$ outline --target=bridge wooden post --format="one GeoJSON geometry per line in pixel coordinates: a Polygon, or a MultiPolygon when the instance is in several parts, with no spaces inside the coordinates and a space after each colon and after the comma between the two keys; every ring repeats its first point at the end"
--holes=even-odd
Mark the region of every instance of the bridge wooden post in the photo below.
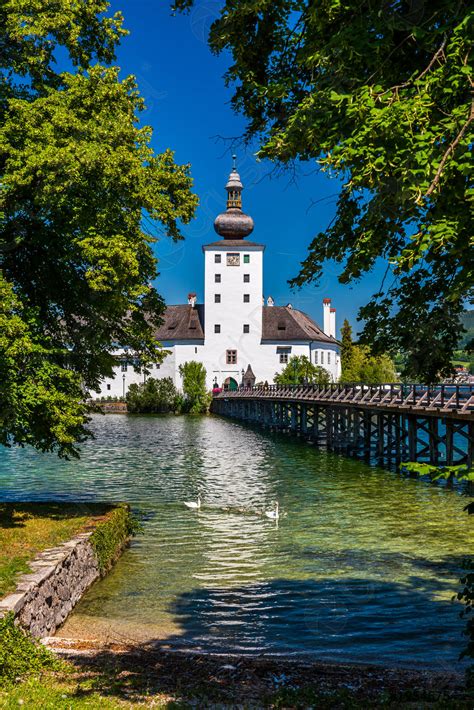
{"type": "Polygon", "coordinates": [[[407,415],[408,431],[408,451],[409,461],[416,462],[418,458],[417,445],[417,431],[416,418],[412,415],[407,415]]]}
{"type": "Polygon", "coordinates": [[[371,449],[372,431],[372,416],[370,411],[366,410],[364,413],[364,455],[366,459],[370,458],[371,449]]]}
{"type": "Polygon", "coordinates": [[[307,407],[306,403],[301,403],[301,433],[305,435],[306,437],[307,431],[307,407]]]}
{"type": "Polygon", "coordinates": [[[292,432],[296,432],[297,430],[297,420],[298,416],[297,405],[296,403],[292,403],[291,405],[290,422],[290,428],[292,432]]]}

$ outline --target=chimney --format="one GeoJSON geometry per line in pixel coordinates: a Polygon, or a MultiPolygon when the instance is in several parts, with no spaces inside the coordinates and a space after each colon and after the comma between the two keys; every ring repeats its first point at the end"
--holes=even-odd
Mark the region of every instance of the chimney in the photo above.
{"type": "Polygon", "coordinates": [[[334,308],[330,308],[330,329],[328,334],[333,337],[336,337],[336,309],[334,308]]]}
{"type": "Polygon", "coordinates": [[[274,306],[274,300],[270,295],[267,299],[267,306],[271,307],[274,306]]]}
{"type": "Polygon", "coordinates": [[[323,298],[323,330],[326,335],[330,335],[331,325],[331,316],[330,312],[331,308],[331,298],[323,298]]]}
{"type": "Polygon", "coordinates": [[[188,304],[193,308],[195,307],[196,301],[197,298],[196,293],[189,293],[188,296],[188,304]]]}

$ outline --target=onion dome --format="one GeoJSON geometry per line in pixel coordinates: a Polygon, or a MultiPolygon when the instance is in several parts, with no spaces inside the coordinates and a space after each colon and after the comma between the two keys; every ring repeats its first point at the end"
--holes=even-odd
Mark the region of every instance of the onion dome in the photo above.
{"type": "Polygon", "coordinates": [[[214,227],[216,232],[225,239],[239,240],[243,239],[253,231],[254,227],[253,219],[242,211],[242,199],[241,195],[243,188],[239,173],[237,172],[235,161],[237,156],[233,155],[233,167],[226,185],[226,189],[228,194],[226,211],[218,215],[214,223],[214,227]]]}

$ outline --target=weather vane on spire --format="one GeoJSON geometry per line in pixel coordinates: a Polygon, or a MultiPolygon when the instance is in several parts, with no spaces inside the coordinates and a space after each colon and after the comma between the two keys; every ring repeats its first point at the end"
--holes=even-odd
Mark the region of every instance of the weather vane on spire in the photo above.
{"type": "Polygon", "coordinates": [[[237,158],[236,154],[234,154],[232,155],[233,163],[232,167],[233,171],[236,171],[236,158],[237,158]]]}

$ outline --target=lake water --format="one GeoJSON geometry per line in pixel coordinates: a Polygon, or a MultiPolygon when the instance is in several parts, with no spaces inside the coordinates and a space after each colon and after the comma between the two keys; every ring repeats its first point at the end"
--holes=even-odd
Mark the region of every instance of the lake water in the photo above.
{"type": "Polygon", "coordinates": [[[474,527],[463,509],[467,499],[455,492],[322,451],[298,440],[263,432],[217,418],[106,416],[92,420],[96,439],[84,445],[81,461],[62,462],[50,455],[16,449],[0,451],[0,500],[29,500],[128,501],[145,516],[144,534],[137,537],[109,575],[88,592],[58,635],[66,636],[153,641],[165,646],[256,654],[312,655],[320,659],[434,666],[452,670],[461,668],[456,659],[463,644],[459,606],[450,601],[458,586],[461,559],[473,549],[474,527]],[[261,514],[278,499],[283,516],[277,524],[261,514]],[[200,513],[186,509],[182,502],[196,499],[199,493],[204,501],[200,513]]]}

